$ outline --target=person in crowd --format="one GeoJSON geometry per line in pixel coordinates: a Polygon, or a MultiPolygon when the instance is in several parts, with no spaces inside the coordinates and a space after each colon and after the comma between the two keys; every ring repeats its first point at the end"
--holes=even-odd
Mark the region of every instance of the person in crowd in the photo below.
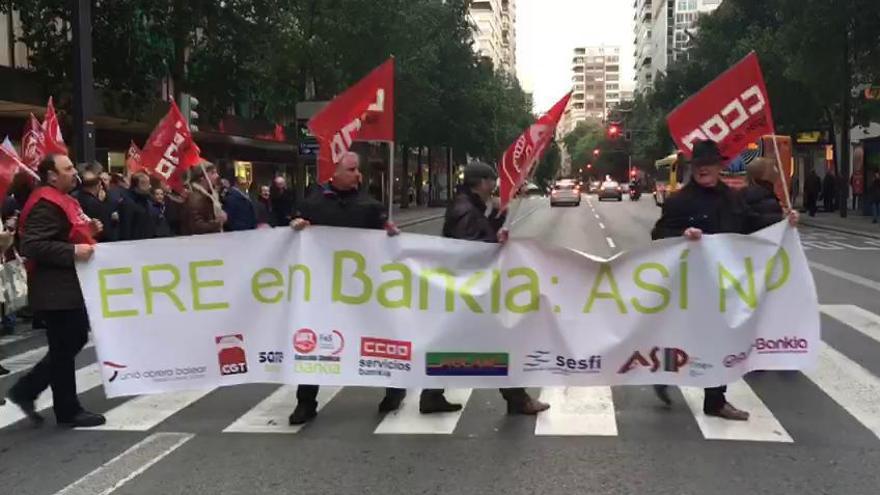
{"type": "Polygon", "coordinates": [[[94,254],[94,236],[102,230],[101,222],[86,217],[76,200],[69,195],[77,185],[76,169],[70,159],[63,155],[53,154],[46,157],[38,166],[37,171],[42,185],[32,193],[21,214],[19,229],[22,251],[30,266],[28,280],[30,304],[34,310],[41,313],[47,324],[48,354],[10,389],[7,397],[36,425],[42,424],[45,418],[36,411],[35,401],[44,390],[51,385],[56,422],[60,425],[75,427],[95,427],[105,423],[104,416],[86,411],[80,404],[76,390],[75,357],[87,342],[89,322],[74,263],[88,261],[94,254]]]}
{"type": "Polygon", "coordinates": [[[136,173],[131,178],[131,185],[122,203],[120,210],[120,240],[126,241],[133,240],[151,239],[156,237],[156,225],[154,217],[151,213],[152,207],[151,193],[152,189],[150,179],[145,173],[136,173]]]}
{"type": "MultiPolygon", "coordinates": [[[[362,178],[360,171],[360,156],[353,152],[347,152],[341,156],[332,179],[322,190],[311,195],[302,202],[295,219],[289,223],[295,231],[300,231],[310,225],[317,225],[369,229],[385,229],[389,235],[396,235],[400,232],[394,225],[388,222],[384,205],[363,194],[359,189],[362,178]]],[[[317,416],[317,395],[320,387],[316,385],[299,385],[297,392],[297,404],[288,421],[292,425],[305,424],[317,416]]],[[[385,396],[379,405],[379,413],[387,413],[398,409],[406,394],[406,389],[386,388],[385,396]]]]}
{"type": "Polygon", "coordinates": [[[166,185],[162,186],[164,194],[165,214],[172,236],[181,235],[182,229],[182,217],[183,207],[190,192],[188,184],[183,188],[179,194],[166,185]]]}
{"type": "Polygon", "coordinates": [[[875,170],[873,174],[873,178],[868,187],[868,193],[867,198],[871,206],[871,211],[873,218],[872,222],[876,224],[880,219],[880,170],[875,170]]]}
{"type": "Polygon", "coordinates": [[[826,212],[832,212],[836,210],[837,192],[837,183],[835,171],[831,169],[827,171],[822,183],[822,193],[824,204],[824,208],[826,212]]]}
{"type": "Polygon", "coordinates": [[[103,199],[106,208],[109,212],[111,222],[105,226],[103,237],[105,242],[111,242],[119,240],[120,220],[120,209],[127,193],[128,185],[127,181],[124,176],[117,174],[111,174],[107,172],[101,172],[100,176],[105,196],[103,199]]]}
{"type": "MultiPolygon", "coordinates": [[[[2,207],[2,221],[7,231],[13,235],[16,231],[19,217],[29,196],[35,187],[35,181],[28,173],[20,172],[14,176],[7,196],[2,207]]],[[[0,334],[7,335],[14,333],[19,318],[14,312],[3,316],[0,326],[0,334]]],[[[45,329],[45,324],[38,318],[34,318],[32,328],[37,329],[45,329]]],[[[0,251],[6,254],[6,259],[14,258],[15,254],[9,247],[0,251]]],[[[18,236],[12,235],[12,246],[17,246],[19,242],[18,236]]]]}
{"type": "Polygon", "coordinates": [[[254,204],[247,192],[247,180],[243,177],[237,177],[234,185],[229,188],[223,200],[223,208],[227,215],[226,230],[231,231],[251,230],[257,228],[257,218],[254,204]]]}
{"type": "Polygon", "coordinates": [[[203,166],[194,167],[191,171],[190,192],[183,206],[181,214],[181,235],[197,235],[222,232],[223,226],[227,221],[227,217],[222,207],[217,190],[220,186],[218,170],[214,164],[206,162],[203,166]]]}
{"type": "MultiPolygon", "coordinates": [[[[661,216],[651,232],[653,240],[683,236],[692,241],[699,241],[703,235],[727,233],[749,234],[773,224],[777,218],[773,214],[762,215],[751,208],[744,199],[748,194],[738,194],[719,179],[728,159],[722,155],[716,143],[712,141],[697,141],[694,146],[691,167],[691,180],[679,191],[667,199],[663,206],[661,216]]],[[[705,388],[703,407],[704,414],[729,420],[747,421],[750,413],[737,409],[726,400],[726,387],[705,388]]],[[[667,405],[671,404],[667,385],[656,385],[655,391],[659,399],[667,405]]],[[[765,193],[753,189],[757,204],[762,197],[765,209],[772,209],[765,193]]],[[[760,166],[754,171],[763,183],[768,177],[760,166]]],[[[794,210],[787,214],[792,225],[797,225],[798,215],[794,210]]]]}
{"type": "Polygon", "coordinates": [[[814,169],[810,169],[805,180],[805,194],[806,210],[812,218],[815,216],[818,208],[817,204],[821,193],[822,183],[818,175],[814,169]]]}
{"type": "Polygon", "coordinates": [[[747,166],[748,186],[742,192],[744,203],[759,217],[757,220],[758,224],[768,226],[781,221],[784,217],[783,209],[775,192],[775,184],[779,177],[778,171],[775,162],[771,159],[761,157],[754,160],[747,166]]]}
{"type": "Polygon", "coordinates": [[[173,232],[167,218],[167,211],[165,191],[162,187],[154,187],[151,193],[150,212],[154,222],[155,226],[156,237],[173,237],[173,232]]]}
{"type": "MultiPolygon", "coordinates": [[[[100,199],[101,193],[103,186],[99,175],[102,167],[98,162],[92,164],[85,164],[81,167],[82,171],[80,188],[74,192],[73,196],[77,199],[83,211],[88,217],[99,220],[104,225],[111,225],[111,213],[108,209],[106,203],[100,199]]],[[[106,230],[94,238],[99,242],[106,241],[106,230]]]]}
{"type": "Polygon", "coordinates": [[[271,209],[274,219],[273,226],[284,226],[290,223],[293,214],[295,201],[293,193],[288,187],[285,177],[279,176],[273,180],[273,184],[270,193],[272,207],[271,209]]]}
{"type": "MultiPolygon", "coordinates": [[[[491,243],[504,243],[507,239],[507,231],[502,229],[505,218],[493,212],[487,215],[488,205],[496,185],[497,175],[494,168],[487,164],[477,162],[466,166],[464,172],[464,184],[446,211],[443,233],[444,237],[491,243]]],[[[533,399],[524,388],[507,388],[499,390],[507,403],[507,413],[512,414],[535,415],[550,408],[549,404],[533,399]]],[[[420,398],[420,412],[424,414],[458,411],[462,408],[461,404],[450,403],[446,400],[443,389],[424,389],[420,398]]]]}
{"type": "Polygon", "coordinates": [[[254,203],[255,213],[258,227],[273,227],[273,214],[270,187],[267,185],[262,185],[259,190],[259,195],[254,203]]]}

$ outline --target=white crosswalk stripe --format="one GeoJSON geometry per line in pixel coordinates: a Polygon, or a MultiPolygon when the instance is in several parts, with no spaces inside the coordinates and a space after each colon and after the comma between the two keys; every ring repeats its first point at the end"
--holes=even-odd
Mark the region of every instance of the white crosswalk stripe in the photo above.
{"type": "Polygon", "coordinates": [[[690,387],[680,387],[684,396],[688,406],[695,418],[704,438],[712,440],[726,440],[768,442],[783,442],[790,443],[794,440],[776,419],[773,414],[747,384],[742,380],[729,385],[726,396],[729,402],[750,413],[749,421],[732,421],[710,416],[703,414],[703,389],[690,387]]]}
{"type": "MultiPolygon", "coordinates": [[[[96,362],[76,371],[77,393],[82,393],[98,387],[101,383],[101,371],[100,367],[96,362]]],[[[0,407],[0,429],[24,419],[24,415],[18,408],[10,405],[4,407],[0,407]]],[[[47,389],[38,399],[35,404],[37,411],[43,411],[49,408],[53,405],[53,401],[51,391],[47,389]]]]}
{"type": "Polygon", "coordinates": [[[617,436],[618,432],[611,387],[549,387],[542,389],[540,400],[551,405],[550,409],[537,417],[535,429],[535,435],[576,436],[617,436]]]}
{"type": "MultiPolygon", "coordinates": [[[[407,396],[399,410],[386,415],[374,431],[377,434],[453,434],[464,409],[456,412],[431,414],[420,414],[419,409],[419,401],[420,389],[408,390],[407,396]]],[[[466,406],[473,389],[448,389],[445,394],[448,401],[452,403],[459,403],[466,406]]]]}
{"type": "MultiPolygon", "coordinates": [[[[540,400],[550,403],[551,409],[535,418],[534,436],[619,436],[620,420],[611,387],[547,387],[540,390],[540,400]]],[[[858,363],[823,342],[820,346],[818,367],[803,372],[821,391],[836,402],[845,413],[880,439],[880,379],[858,363]]],[[[728,386],[728,400],[752,415],[747,422],[734,422],[705,416],[702,412],[703,393],[700,388],[681,388],[687,406],[704,438],[708,440],[792,443],[796,441],[752,388],[743,380],[728,386]]],[[[116,431],[150,431],[189,407],[194,407],[216,389],[133,397],[114,405],[105,414],[108,420],[106,425],[91,430],[116,431]]],[[[424,415],[419,412],[419,390],[410,390],[399,411],[388,414],[371,427],[376,435],[455,435],[463,417],[467,415],[472,389],[450,389],[445,394],[449,401],[463,404],[463,410],[452,413],[424,415]]],[[[296,434],[303,426],[290,426],[287,419],[295,402],[295,386],[280,386],[238,417],[230,417],[223,433],[296,434]]],[[[855,305],[822,305],[821,312],[880,343],[880,316],[855,305]]],[[[80,395],[101,385],[101,371],[98,362],[77,370],[77,389],[80,395]]],[[[47,352],[44,346],[2,360],[4,365],[19,373],[36,363],[47,352]]],[[[23,419],[23,415],[15,406],[0,407],[0,428],[5,428],[23,419]]],[[[324,408],[345,391],[343,387],[321,387],[318,398],[319,408],[324,408]]],[[[37,408],[51,418],[52,395],[48,390],[37,400],[37,408]]]]}

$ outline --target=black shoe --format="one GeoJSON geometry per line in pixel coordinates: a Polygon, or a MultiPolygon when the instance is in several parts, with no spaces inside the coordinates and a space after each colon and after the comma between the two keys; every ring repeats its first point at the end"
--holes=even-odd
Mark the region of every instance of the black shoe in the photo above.
{"type": "Polygon", "coordinates": [[[293,426],[305,424],[313,419],[317,416],[317,403],[298,403],[292,414],[289,417],[289,425],[293,426]]]}
{"type": "Polygon", "coordinates": [[[7,369],[0,365],[0,376],[2,376],[7,375],[11,373],[10,370],[7,369]]]}
{"type": "Polygon", "coordinates": [[[463,408],[462,404],[448,402],[443,394],[423,396],[420,399],[419,409],[422,414],[442,413],[459,411],[463,408]]]}
{"type": "Polygon", "coordinates": [[[398,410],[403,400],[406,396],[406,389],[395,389],[397,390],[387,391],[385,396],[378,406],[379,413],[386,413],[398,410]]]}
{"type": "Polygon", "coordinates": [[[100,426],[106,424],[106,419],[103,415],[83,410],[81,411],[71,418],[64,420],[59,420],[58,422],[59,426],[69,427],[84,428],[100,426]]]}
{"type": "Polygon", "coordinates": [[[32,425],[36,427],[40,426],[45,422],[45,418],[36,411],[34,401],[30,400],[21,400],[14,395],[11,391],[7,396],[7,397],[11,403],[19,407],[26,417],[31,421],[32,425]]]}
{"type": "Polygon", "coordinates": [[[541,412],[548,410],[550,405],[530,397],[523,401],[508,401],[507,406],[507,413],[514,415],[536,415],[541,412]]]}
{"type": "Polygon", "coordinates": [[[666,385],[654,385],[653,388],[656,395],[660,401],[664,403],[667,407],[672,405],[672,401],[669,395],[668,391],[669,387],[666,385]]]}

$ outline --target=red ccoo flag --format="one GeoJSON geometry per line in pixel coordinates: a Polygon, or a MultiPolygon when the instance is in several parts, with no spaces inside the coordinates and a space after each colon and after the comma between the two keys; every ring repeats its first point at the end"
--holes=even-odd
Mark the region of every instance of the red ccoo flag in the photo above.
{"type": "Polygon", "coordinates": [[[35,170],[44,157],[46,153],[44,133],[37,118],[31,113],[26,123],[21,144],[22,150],[21,157],[23,163],[31,169],[35,170]]]}
{"type": "Polygon", "coordinates": [[[142,169],[180,193],[183,189],[183,174],[201,161],[200,150],[194,141],[191,132],[176,103],[172,101],[168,114],[162,119],[153,131],[141,153],[141,161],[142,169]]]}
{"type": "Polygon", "coordinates": [[[680,150],[689,158],[692,153],[693,143],[698,140],[710,140],[717,142],[723,155],[731,158],[735,157],[751,143],[768,134],[774,134],[774,127],[768,95],[757,55],[753,51],[743,59],[675,109],[666,117],[671,135],[680,150]]]}
{"type": "Polygon", "coordinates": [[[571,97],[571,92],[557,102],[551,109],[524,132],[507,150],[502,159],[500,179],[501,205],[502,212],[506,208],[524,182],[529,176],[532,169],[544,152],[553,137],[556,128],[571,97]]]}
{"type": "Polygon", "coordinates": [[[320,148],[318,159],[318,182],[326,182],[332,177],[336,163],[341,155],[350,149],[352,143],[357,140],[394,141],[394,98],[393,94],[394,80],[394,61],[393,57],[377,68],[356,84],[338,96],[309,121],[308,126],[311,132],[319,142],[320,148]]]}
{"type": "Polygon", "coordinates": [[[55,153],[67,155],[69,152],[64,141],[55,109],[53,99],[50,95],[47,106],[47,110],[41,127],[44,135],[45,150],[46,154],[55,153]]]}
{"type": "Polygon", "coordinates": [[[20,167],[24,168],[24,165],[16,154],[14,149],[7,148],[6,146],[0,146],[0,198],[5,198],[8,190],[14,178],[20,167]]]}
{"type": "Polygon", "coordinates": [[[126,167],[130,174],[135,174],[143,170],[144,168],[142,164],[141,150],[134,141],[131,141],[130,146],[126,154],[126,167]]]}

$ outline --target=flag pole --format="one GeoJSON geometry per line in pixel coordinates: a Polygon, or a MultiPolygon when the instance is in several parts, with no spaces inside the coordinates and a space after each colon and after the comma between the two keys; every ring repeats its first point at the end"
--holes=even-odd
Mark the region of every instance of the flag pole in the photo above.
{"type": "Polygon", "coordinates": [[[390,140],[389,144],[390,148],[389,179],[390,183],[389,190],[388,221],[390,223],[394,222],[393,221],[394,187],[395,186],[394,177],[394,172],[395,166],[394,162],[395,156],[395,142],[390,140]]]}
{"type": "Polygon", "coordinates": [[[791,202],[788,177],[786,176],[782,162],[778,144],[775,132],[771,137],[773,143],[776,160],[777,170],[782,181],[785,204],[788,211],[792,210],[793,206],[791,202]]]}

